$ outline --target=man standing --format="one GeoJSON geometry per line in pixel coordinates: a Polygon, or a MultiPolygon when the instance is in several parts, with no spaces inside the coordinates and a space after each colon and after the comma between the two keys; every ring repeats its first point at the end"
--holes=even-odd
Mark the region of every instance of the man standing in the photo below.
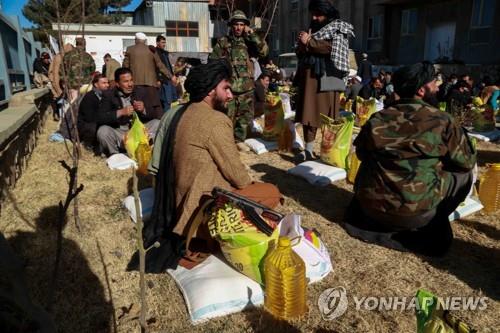
{"type": "Polygon", "coordinates": [[[146,127],[150,138],[154,138],[159,122],[161,115],[155,112],[154,105],[149,99],[149,95],[145,88],[140,86],[135,86],[132,72],[127,68],[120,68],[115,71],[115,77],[116,87],[104,94],[99,107],[99,111],[95,117],[98,128],[97,133],[97,139],[102,152],[107,155],[112,155],[124,150],[124,135],[129,129],[131,122],[133,112],[137,112],[138,117],[146,127]]]}
{"type": "Polygon", "coordinates": [[[340,20],[338,11],[329,0],[310,0],[309,9],[312,17],[309,32],[300,31],[296,51],[299,61],[298,69],[294,79],[294,85],[298,87],[297,111],[295,120],[303,125],[304,138],[306,143],[305,150],[295,157],[297,162],[314,159],[313,151],[317,130],[320,126],[320,113],[335,119],[339,117],[340,103],[340,92],[345,90],[343,79],[349,74],[349,38],[354,37],[353,26],[349,23],[340,20]],[[331,82],[337,83],[335,87],[331,82]]]}
{"type": "Polygon", "coordinates": [[[436,94],[438,90],[436,84],[434,68],[429,62],[402,67],[394,73],[393,78],[395,93],[402,98],[390,107],[374,114],[364,126],[354,142],[356,153],[361,162],[361,166],[357,175],[354,188],[355,194],[346,216],[346,230],[351,236],[394,249],[412,251],[428,255],[443,255],[452,243],[453,235],[448,217],[466,197],[472,186],[472,169],[476,162],[476,152],[468,137],[455,121],[451,115],[436,108],[437,102],[436,94]]]}
{"type": "MultiPolygon", "coordinates": [[[[85,51],[85,39],[79,36],[76,40],[76,47],[64,55],[63,61],[67,82],[64,83],[68,85],[70,95],[69,98],[70,102],[74,102],[78,96],[80,87],[85,84],[91,83],[92,79],[92,75],[95,71],[96,68],[95,63],[91,55],[85,51]]],[[[64,77],[61,68],[59,74],[62,79],[64,77]]]]}
{"type": "Polygon", "coordinates": [[[231,87],[234,95],[228,106],[228,116],[232,119],[234,126],[234,135],[238,143],[238,148],[242,150],[248,150],[248,148],[243,142],[246,138],[254,117],[254,83],[253,64],[250,57],[262,58],[266,57],[268,53],[268,48],[267,43],[258,36],[249,26],[250,23],[243,11],[236,10],[228,23],[231,28],[229,35],[219,39],[210,55],[210,59],[226,58],[231,62],[232,70],[231,87]]]}
{"type": "Polygon", "coordinates": [[[117,69],[121,67],[119,62],[115,59],[111,57],[112,56],[109,53],[105,54],[104,59],[105,64],[103,65],[103,69],[104,69],[102,74],[105,75],[108,80],[109,84],[111,88],[114,88],[115,84],[114,78],[114,74],[117,69]]]}
{"type": "MultiPolygon", "coordinates": [[[[165,112],[170,109],[171,104],[177,100],[177,90],[173,82],[160,72],[158,74],[158,78],[161,84],[160,91],[160,98],[162,105],[163,109],[165,112]]],[[[169,57],[169,53],[166,49],[166,39],[163,35],[158,35],[156,39],[156,52],[162,62],[173,75],[173,69],[169,57]]]]}
{"type": "Polygon", "coordinates": [[[68,43],[63,46],[63,50],[54,56],[54,58],[49,67],[49,72],[48,74],[54,90],[54,99],[58,99],[62,96],[63,92],[63,87],[64,82],[62,82],[60,74],[64,54],[69,52],[73,49],[73,45],[68,43]]]}
{"type": "Polygon", "coordinates": [[[97,140],[96,136],[97,128],[96,120],[99,109],[100,102],[103,96],[103,93],[109,89],[109,82],[107,77],[101,74],[94,75],[92,82],[92,90],[85,95],[79,105],[78,120],[78,131],[80,140],[86,147],[91,148],[95,147],[97,140]]]}
{"type": "Polygon", "coordinates": [[[159,118],[161,118],[163,111],[157,86],[157,68],[168,80],[172,80],[175,84],[175,78],[166,66],[162,62],[156,53],[152,52],[146,44],[147,36],[143,33],[136,33],[135,38],[135,45],[127,48],[122,66],[131,70],[134,76],[135,86],[142,86],[147,93],[147,98],[153,106],[155,114],[159,118]]]}
{"type": "Polygon", "coordinates": [[[372,65],[371,61],[368,60],[368,56],[365,52],[362,55],[362,61],[360,66],[359,67],[358,71],[358,75],[361,76],[363,85],[367,85],[372,79],[373,74],[372,73],[372,69],[373,65],[372,65]]]}
{"type": "MultiPolygon", "coordinates": [[[[272,208],[276,207],[280,202],[281,198],[279,191],[273,184],[253,183],[247,170],[239,158],[238,150],[235,144],[232,123],[226,114],[229,101],[233,98],[229,81],[232,76],[230,64],[223,58],[193,68],[188,76],[185,85],[187,91],[190,95],[190,102],[166,114],[162,121],[171,116],[171,119],[163,124],[164,137],[162,143],[160,163],[156,180],[155,197],[151,220],[145,227],[144,231],[146,248],[158,241],[162,245],[147,252],[146,272],[161,272],[168,268],[175,268],[180,258],[184,257],[179,264],[193,266],[196,262],[196,248],[190,248],[186,254],[184,240],[188,234],[192,220],[203,202],[203,196],[209,194],[216,187],[232,191],[272,208]]],[[[202,227],[196,232],[197,241],[190,244],[204,244],[207,240],[202,236],[208,236],[208,231],[202,227]]],[[[200,248],[207,249],[206,245],[200,248]]]]}

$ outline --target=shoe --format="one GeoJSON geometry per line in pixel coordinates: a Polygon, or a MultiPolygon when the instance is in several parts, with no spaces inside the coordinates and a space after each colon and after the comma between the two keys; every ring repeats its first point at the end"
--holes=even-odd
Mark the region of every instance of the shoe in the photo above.
{"type": "Polygon", "coordinates": [[[239,151],[242,152],[249,152],[250,150],[250,148],[243,142],[239,142],[236,144],[239,151]]]}
{"type": "Polygon", "coordinates": [[[310,152],[306,150],[303,151],[295,155],[294,160],[296,164],[299,164],[307,161],[311,161],[316,159],[316,157],[310,152]]]}

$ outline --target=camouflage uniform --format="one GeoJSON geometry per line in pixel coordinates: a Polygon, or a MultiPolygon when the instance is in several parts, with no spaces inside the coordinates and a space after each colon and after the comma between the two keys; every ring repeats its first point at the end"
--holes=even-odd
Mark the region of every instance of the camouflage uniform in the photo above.
{"type": "MultiPolygon", "coordinates": [[[[235,138],[240,141],[244,141],[254,116],[254,82],[253,65],[249,53],[257,52],[256,56],[260,58],[266,57],[268,53],[268,44],[255,33],[252,33],[241,37],[236,37],[231,34],[218,40],[209,58],[212,59],[227,58],[232,64],[233,75],[231,81],[232,91],[234,96],[232,101],[228,105],[228,115],[233,121],[235,138]]],[[[237,17],[244,17],[244,21],[248,22],[243,12],[236,10],[231,20],[232,22],[237,17]]]]}
{"type": "MultiPolygon", "coordinates": [[[[82,85],[86,84],[90,84],[92,80],[92,74],[96,68],[95,63],[91,55],[82,48],[77,47],[72,50],[66,53],[63,58],[64,68],[66,72],[67,80],[67,84],[70,89],[79,89],[82,85]]],[[[63,78],[62,67],[60,69],[60,77],[63,78]]]]}
{"type": "Polygon", "coordinates": [[[357,155],[362,162],[355,184],[355,197],[367,215],[387,215],[412,218],[433,211],[450,192],[450,187],[457,187],[452,178],[457,174],[469,174],[476,162],[476,152],[464,131],[456,124],[451,115],[441,111],[419,100],[407,99],[400,101],[395,105],[373,115],[363,128],[354,142],[357,155]]]}

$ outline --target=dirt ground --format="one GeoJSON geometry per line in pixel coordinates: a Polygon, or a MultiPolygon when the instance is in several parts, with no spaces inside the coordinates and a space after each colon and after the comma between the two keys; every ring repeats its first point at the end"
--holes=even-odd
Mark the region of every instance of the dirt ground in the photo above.
{"type": "MultiPolygon", "coordinates": [[[[498,332],[500,328],[500,212],[489,216],[481,212],[453,223],[455,241],[448,255],[443,258],[435,259],[397,252],[361,242],[348,236],[340,224],[345,209],[352,196],[352,186],[342,181],[326,188],[313,187],[303,180],[286,174],[286,170],[293,166],[290,154],[271,153],[258,156],[249,152],[240,154],[255,179],[276,184],[287,199],[281,212],[302,214],[304,226],[318,229],[329,250],[335,270],[323,280],[308,287],[309,313],[303,320],[288,323],[275,320],[259,308],[224,317],[196,326],[191,325],[183,298],[174,281],[166,274],[147,276],[148,318],[152,332],[416,332],[415,312],[409,311],[379,311],[357,310],[352,297],[385,296],[412,297],[420,287],[441,296],[486,297],[487,309],[480,311],[457,311],[456,314],[481,332],[498,332]],[[323,320],[316,301],[323,290],[336,287],[345,287],[349,302],[347,313],[332,321],[323,320]]],[[[82,232],[77,231],[71,213],[64,231],[61,273],[58,283],[54,310],[56,322],[60,332],[139,332],[135,311],[139,303],[139,281],[137,273],[124,270],[135,248],[134,227],[122,206],[122,200],[130,193],[131,171],[109,171],[104,160],[85,153],[81,162],[80,181],[86,186],[79,199],[82,232]]],[[[38,304],[45,305],[54,258],[56,238],[55,222],[58,202],[66,196],[67,180],[65,171],[56,161],[69,158],[63,144],[49,143],[48,138],[56,124],[49,120],[26,170],[5,203],[0,220],[0,229],[18,255],[24,259],[27,279],[32,297],[38,304]]],[[[500,145],[481,143],[479,157],[480,173],[484,172],[485,163],[500,162],[500,145]]]]}

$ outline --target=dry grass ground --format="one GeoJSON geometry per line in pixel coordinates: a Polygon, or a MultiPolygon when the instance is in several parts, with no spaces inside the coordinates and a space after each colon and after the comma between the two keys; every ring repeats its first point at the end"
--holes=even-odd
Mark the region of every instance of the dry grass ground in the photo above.
{"type": "MultiPolygon", "coordinates": [[[[418,288],[425,288],[441,296],[487,296],[487,309],[483,311],[460,311],[456,313],[482,332],[498,332],[500,328],[500,227],[499,222],[500,212],[493,215],[479,213],[452,224],[456,238],[450,253],[442,259],[433,259],[394,251],[361,242],[348,236],[340,225],[343,213],[352,195],[352,186],[342,181],[327,188],[315,188],[300,179],[287,175],[286,170],[291,167],[290,156],[274,153],[258,156],[246,152],[242,157],[256,179],[277,184],[287,199],[282,211],[289,213],[294,212],[302,215],[305,226],[317,228],[328,247],[334,264],[334,271],[322,281],[308,287],[309,314],[303,320],[291,323],[277,322],[259,308],[214,320],[199,326],[191,326],[183,298],[173,280],[166,274],[147,276],[149,311],[152,332],[416,332],[415,314],[410,311],[356,311],[352,296],[413,296],[418,288]],[[318,296],[324,289],[345,286],[350,301],[347,313],[331,322],[323,320],[317,308],[318,296]]],[[[135,248],[133,224],[121,206],[121,201],[130,191],[130,171],[109,171],[103,159],[85,153],[81,162],[80,180],[86,186],[79,198],[83,231],[78,233],[70,216],[64,232],[61,273],[56,296],[55,318],[61,332],[138,332],[138,324],[134,317],[134,306],[128,315],[124,310],[138,304],[138,273],[126,272],[125,268],[135,248]]],[[[19,255],[26,260],[26,273],[31,293],[36,302],[45,305],[54,258],[56,233],[54,226],[58,202],[65,197],[67,182],[65,171],[56,161],[69,158],[63,145],[48,142],[48,136],[55,128],[55,124],[49,121],[29,164],[28,168],[10,195],[2,211],[0,230],[19,255]]],[[[480,164],[482,173],[486,162],[500,162],[500,145],[480,144],[480,164]]]]}

